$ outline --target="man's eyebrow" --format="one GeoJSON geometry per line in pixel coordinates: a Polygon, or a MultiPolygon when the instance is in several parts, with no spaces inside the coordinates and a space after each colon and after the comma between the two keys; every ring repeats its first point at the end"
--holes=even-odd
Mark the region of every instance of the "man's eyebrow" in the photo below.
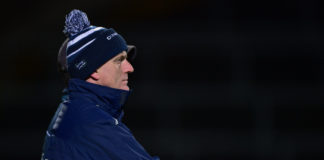
{"type": "Polygon", "coordinates": [[[117,61],[121,59],[124,59],[122,60],[127,59],[127,54],[125,55],[121,55],[115,58],[114,61],[117,61]]]}

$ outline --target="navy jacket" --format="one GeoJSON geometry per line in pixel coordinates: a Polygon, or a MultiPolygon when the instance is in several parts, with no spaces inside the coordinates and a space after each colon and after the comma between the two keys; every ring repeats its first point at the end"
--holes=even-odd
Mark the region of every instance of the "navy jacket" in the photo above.
{"type": "Polygon", "coordinates": [[[158,160],[158,157],[151,157],[145,150],[136,140],[129,129],[121,121],[123,114],[122,106],[128,95],[129,91],[120,90],[106,87],[86,82],[82,80],[74,79],[70,79],[68,91],[69,94],[60,105],[55,115],[52,120],[46,133],[45,142],[43,148],[42,160],[158,160]]]}

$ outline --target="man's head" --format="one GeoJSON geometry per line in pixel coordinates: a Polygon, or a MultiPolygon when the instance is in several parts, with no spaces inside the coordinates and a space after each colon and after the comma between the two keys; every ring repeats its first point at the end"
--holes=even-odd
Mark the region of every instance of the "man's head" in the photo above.
{"type": "Polygon", "coordinates": [[[85,13],[78,10],[73,10],[67,15],[64,33],[66,33],[69,39],[66,48],[66,57],[68,72],[70,77],[85,80],[89,82],[117,89],[130,90],[127,85],[128,79],[128,74],[134,71],[132,66],[127,59],[128,55],[132,60],[135,54],[135,46],[127,46],[126,42],[121,35],[120,35],[113,29],[109,29],[102,27],[91,26],[85,13]]]}
{"type": "MultiPolygon", "coordinates": [[[[134,68],[132,68],[132,65],[128,62],[131,61],[135,58],[136,54],[136,47],[132,45],[127,45],[127,55],[123,52],[119,54],[107,62],[102,66],[87,79],[87,81],[93,83],[110,87],[115,88],[126,90],[129,90],[129,87],[127,85],[126,77],[128,78],[128,73],[134,72],[134,68]],[[114,68],[106,66],[116,66],[117,65],[118,66],[114,68]],[[102,72],[100,71],[105,71],[103,70],[108,70],[108,72],[102,72]],[[121,61],[121,63],[119,66],[117,62],[118,62],[121,61]],[[108,77],[107,76],[107,75],[112,75],[108,77]],[[101,75],[101,74],[105,74],[106,75],[101,75]]],[[[62,77],[64,81],[65,86],[68,86],[68,82],[70,78],[68,71],[66,59],[66,51],[67,43],[69,39],[67,38],[62,44],[59,50],[57,58],[58,70],[62,77]]]]}

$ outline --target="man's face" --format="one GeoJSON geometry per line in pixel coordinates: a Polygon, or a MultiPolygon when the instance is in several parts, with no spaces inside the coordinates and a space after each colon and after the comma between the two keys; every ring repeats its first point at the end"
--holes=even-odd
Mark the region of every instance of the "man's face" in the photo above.
{"type": "Polygon", "coordinates": [[[98,80],[98,84],[101,85],[113,88],[125,90],[129,90],[128,84],[128,73],[133,73],[134,69],[127,59],[127,53],[124,51],[114,57],[99,68],[97,71],[98,76],[99,76],[98,80]]]}

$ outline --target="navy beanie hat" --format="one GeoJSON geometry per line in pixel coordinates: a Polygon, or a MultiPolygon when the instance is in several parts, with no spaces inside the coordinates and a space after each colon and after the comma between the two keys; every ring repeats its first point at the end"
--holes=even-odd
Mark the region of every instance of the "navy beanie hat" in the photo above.
{"type": "Polygon", "coordinates": [[[72,10],[66,17],[64,32],[69,38],[66,51],[67,55],[67,63],[68,71],[71,77],[71,78],[86,79],[101,66],[118,54],[124,51],[128,50],[126,42],[122,36],[117,33],[114,29],[110,28],[98,27],[90,25],[90,23],[85,13],[79,10],[72,10]]]}

